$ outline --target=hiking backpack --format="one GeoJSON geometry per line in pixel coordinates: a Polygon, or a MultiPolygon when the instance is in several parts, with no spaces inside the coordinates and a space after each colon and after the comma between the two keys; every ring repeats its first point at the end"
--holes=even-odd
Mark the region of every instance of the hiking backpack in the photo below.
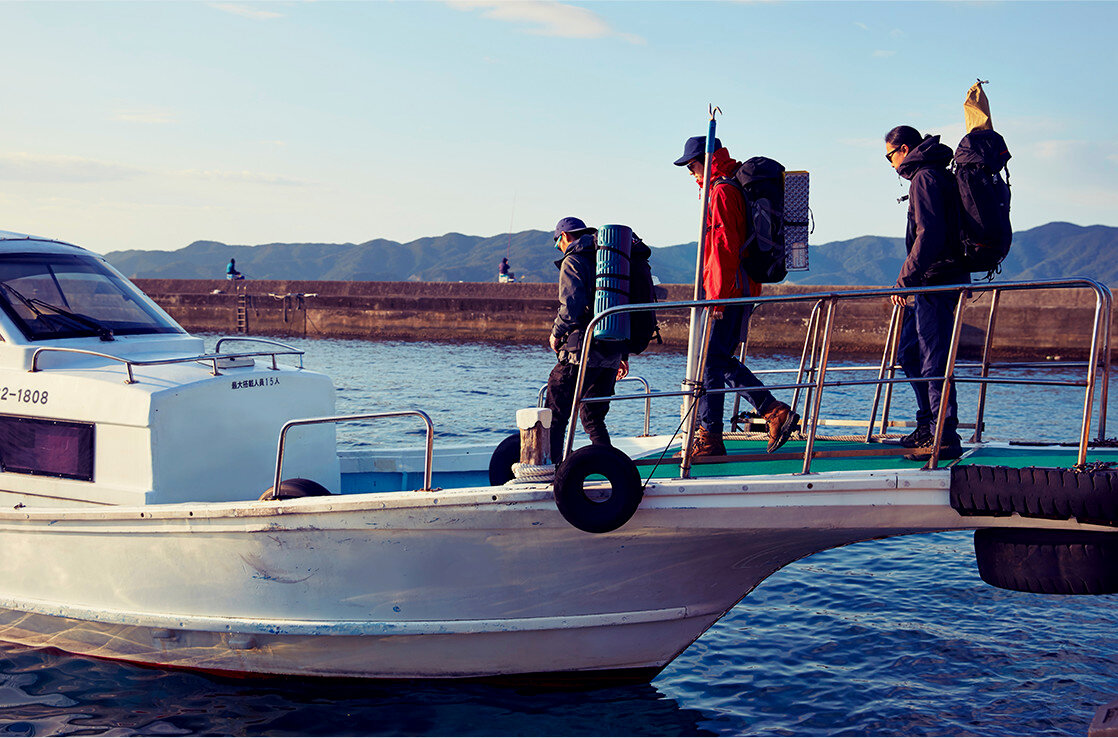
{"type": "Polygon", "coordinates": [[[1012,228],[1010,222],[1010,193],[1007,163],[1011,156],[1002,136],[992,129],[973,130],[964,136],[955,151],[953,165],[961,203],[960,235],[967,267],[972,272],[986,272],[986,279],[993,279],[1009,251],[1012,239],[1012,228]],[[1003,169],[1007,172],[1004,181],[1000,173],[1003,169]]]}
{"type": "Polygon", "coordinates": [[[784,210],[785,203],[784,180],[785,167],[774,160],[764,157],[752,157],[741,164],[732,177],[719,178],[715,183],[726,182],[732,184],[741,191],[745,200],[747,225],[749,235],[743,247],[742,264],[748,277],[757,283],[775,283],[783,281],[787,275],[787,258],[784,210]]]}
{"type": "MultiPolygon", "coordinates": [[[[634,233],[630,252],[629,297],[629,304],[653,304],[657,302],[650,264],[651,249],[634,233]]],[[[643,353],[654,337],[659,345],[663,343],[660,333],[655,311],[650,310],[629,313],[630,323],[630,334],[627,347],[628,354],[633,355],[643,353]]]]}

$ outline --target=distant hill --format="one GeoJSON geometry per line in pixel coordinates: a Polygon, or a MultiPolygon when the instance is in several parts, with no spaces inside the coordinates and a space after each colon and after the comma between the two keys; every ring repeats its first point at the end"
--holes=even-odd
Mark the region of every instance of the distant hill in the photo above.
{"type": "MultiPolygon", "coordinates": [[[[549,232],[527,231],[484,238],[454,233],[402,243],[380,239],[357,244],[299,244],[229,245],[212,241],[198,241],[176,251],[123,251],[106,254],[108,261],[127,276],[142,278],[222,278],[230,256],[237,260],[237,268],[251,279],[292,279],[352,281],[449,281],[480,282],[495,281],[499,260],[507,254],[518,279],[535,282],[555,282],[557,253],[549,232]]],[[[1011,252],[1003,266],[1001,278],[1017,280],[1088,276],[1106,284],[1118,284],[1118,228],[1055,222],[1015,234],[1011,252]]],[[[905,255],[902,237],[863,236],[853,239],[810,246],[810,271],[790,274],[789,282],[813,285],[892,285],[905,255]]],[[[693,282],[695,242],[653,249],[653,271],[664,284],[693,282]]]]}

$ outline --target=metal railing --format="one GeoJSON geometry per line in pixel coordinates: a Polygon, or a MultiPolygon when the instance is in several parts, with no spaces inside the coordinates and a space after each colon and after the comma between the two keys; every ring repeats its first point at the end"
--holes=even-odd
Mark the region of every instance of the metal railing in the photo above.
{"type": "MultiPolygon", "coordinates": [[[[651,435],[651,392],[650,385],[647,380],[639,376],[630,375],[618,380],[617,383],[626,382],[638,382],[643,386],[645,393],[645,410],[643,422],[643,433],[641,437],[647,437],[651,435]]],[[[547,392],[547,385],[543,385],[538,392],[537,399],[537,407],[542,408],[546,407],[547,392]]]]}
{"type": "Polygon", "coordinates": [[[217,342],[215,353],[155,360],[135,360],[95,351],[70,347],[48,346],[39,347],[33,352],[29,372],[46,371],[38,366],[40,355],[47,353],[62,353],[94,356],[125,364],[127,378],[124,383],[129,384],[137,383],[134,377],[133,368],[188,363],[212,363],[211,376],[221,376],[219,362],[246,358],[271,357],[271,370],[278,371],[277,356],[293,355],[299,357],[299,369],[303,368],[303,351],[281,343],[264,339],[246,338],[223,338],[217,342]],[[220,348],[222,343],[228,341],[251,341],[273,345],[284,350],[229,353],[221,353],[220,348]]]}
{"type": "Polygon", "coordinates": [[[289,421],[282,426],[279,437],[273,490],[278,493],[280,489],[287,432],[294,427],[321,424],[332,424],[340,422],[394,418],[410,416],[420,417],[426,427],[426,435],[424,469],[424,491],[432,491],[433,455],[434,430],[432,420],[425,412],[417,410],[363,414],[300,419],[289,421]]]}
{"type": "MultiPolygon", "coordinates": [[[[612,307],[591,319],[583,335],[591,336],[594,325],[611,314],[652,309],[657,311],[700,310],[701,333],[697,377],[686,377],[681,390],[619,395],[603,398],[581,398],[591,340],[583,343],[571,419],[576,418],[581,403],[677,396],[691,399],[685,411],[686,430],[680,464],[680,476],[686,478],[690,471],[690,450],[697,399],[704,393],[739,393],[743,388],[705,389],[702,373],[709,341],[711,309],[731,305],[756,305],[815,301],[806,325],[803,351],[795,382],[764,387],[768,390],[794,390],[792,409],[797,407],[802,389],[804,394],[806,438],[802,472],[810,473],[824,389],[833,387],[869,385],[876,386],[866,441],[872,441],[877,410],[884,389],[884,404],[880,428],[883,436],[887,425],[892,386],[899,383],[944,382],[936,415],[935,442],[926,468],[937,468],[951,385],[966,383],[978,383],[980,393],[973,442],[981,441],[988,384],[1085,387],[1083,411],[1078,442],[1077,464],[1085,463],[1100,364],[1102,368],[1097,439],[1104,440],[1110,369],[1110,329],[1112,317],[1112,297],[1109,288],[1089,278],[961,285],[898,289],[860,289],[796,295],[716,300],[698,300],[612,307]],[[955,294],[957,298],[944,375],[918,378],[896,377],[897,346],[903,321],[903,306],[893,306],[883,354],[876,379],[828,380],[828,365],[836,313],[841,302],[922,294],[955,294]],[[991,361],[997,313],[1002,292],[1037,290],[1090,290],[1096,297],[1088,360],[1084,362],[1060,362],[1060,368],[1086,368],[1084,381],[1009,378],[991,376],[991,368],[1004,366],[991,361]],[[957,363],[967,298],[989,292],[992,296],[981,362],[975,364],[957,363]],[[977,376],[958,376],[955,371],[963,368],[980,370],[977,376]]],[[[1052,363],[1010,363],[1006,368],[1053,367],[1052,363]]],[[[572,419],[566,438],[566,453],[572,451],[575,426],[572,419]]],[[[866,368],[841,368],[830,372],[860,370],[866,368]]]]}

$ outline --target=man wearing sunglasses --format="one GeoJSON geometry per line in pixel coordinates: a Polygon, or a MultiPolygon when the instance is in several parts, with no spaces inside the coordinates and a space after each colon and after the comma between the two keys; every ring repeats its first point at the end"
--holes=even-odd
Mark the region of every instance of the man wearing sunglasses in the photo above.
{"type": "MultiPolygon", "coordinates": [[[[590,228],[579,218],[567,217],[560,220],[554,230],[555,245],[564,255],[555,263],[559,270],[559,306],[549,339],[550,348],[557,354],[557,363],[548,378],[547,406],[552,412],[550,435],[552,461],[557,464],[562,460],[567,426],[572,408],[585,329],[592,317],[596,274],[596,229],[590,228]]],[[[592,343],[587,361],[583,397],[605,397],[613,395],[616,380],[627,376],[628,364],[615,342],[599,341],[592,343]]],[[[604,422],[610,403],[588,403],[580,406],[580,420],[592,444],[610,445],[610,438],[604,422]]]]}
{"type": "MultiPolygon", "coordinates": [[[[947,170],[954,153],[935,136],[923,136],[911,126],[897,126],[885,138],[885,158],[898,174],[909,182],[906,246],[907,255],[894,286],[900,288],[970,283],[970,273],[962,263],[963,251],[960,239],[960,203],[955,177],[947,170]]],[[[957,299],[953,293],[913,294],[911,306],[905,310],[898,350],[898,359],[907,378],[944,376],[957,299]]],[[[907,448],[929,447],[934,443],[933,429],[939,408],[943,381],[912,382],[917,404],[916,430],[900,441],[907,448]]],[[[940,454],[941,459],[958,458],[963,451],[958,433],[956,389],[953,383],[950,387],[940,454]]],[[[929,460],[930,452],[915,452],[905,457],[911,460],[929,460]]],[[[905,295],[892,295],[893,305],[906,305],[905,295]]]]}
{"type": "MultiPolygon", "coordinates": [[[[748,235],[748,223],[745,200],[740,190],[728,181],[740,166],[716,138],[711,163],[712,182],[706,219],[706,241],[704,245],[704,291],[706,300],[760,296],[761,286],[746,275],[742,262],[742,249],[748,235]]],[[[738,345],[745,340],[751,306],[734,305],[712,311],[713,322],[704,370],[704,384],[707,389],[720,389],[730,386],[745,389],[744,395],[766,421],[769,453],[776,451],[788,440],[799,419],[788,405],[775,399],[758,378],[734,356],[738,345]]],[[[693,457],[726,455],[723,434],[725,395],[705,393],[697,401],[698,426],[690,452],[693,457]]],[[[687,139],[683,155],[673,163],[685,167],[702,189],[705,163],[706,136],[687,139]]]]}

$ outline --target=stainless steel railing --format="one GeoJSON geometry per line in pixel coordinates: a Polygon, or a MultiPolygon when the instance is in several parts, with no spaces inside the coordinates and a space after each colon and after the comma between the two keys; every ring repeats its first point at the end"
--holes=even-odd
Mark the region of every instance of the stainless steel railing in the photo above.
{"type": "Polygon", "coordinates": [[[289,421],[282,426],[279,437],[273,489],[278,493],[282,479],[282,472],[287,432],[293,427],[363,420],[388,419],[409,416],[419,417],[424,423],[426,427],[425,457],[424,464],[424,491],[432,491],[433,455],[433,445],[434,435],[433,424],[430,418],[425,412],[417,410],[401,411],[301,419],[289,421]]]}
{"type": "MultiPolygon", "coordinates": [[[[617,383],[626,382],[639,382],[643,387],[646,395],[645,409],[643,421],[643,433],[641,437],[646,437],[651,435],[650,431],[651,425],[651,391],[649,382],[645,379],[639,376],[630,375],[616,381],[617,383]]],[[[538,392],[537,399],[537,407],[542,408],[546,407],[547,390],[547,385],[542,385],[538,392]]]]}
{"type": "MultiPolygon", "coordinates": [[[[936,416],[936,430],[943,428],[951,384],[974,383],[981,385],[974,441],[981,441],[987,387],[992,384],[1016,384],[1078,386],[1085,388],[1077,461],[1081,465],[1086,459],[1100,364],[1102,369],[1098,423],[1098,440],[1105,438],[1110,366],[1110,329],[1112,317],[1112,297],[1108,287],[1088,278],[943,286],[905,289],[861,289],[797,295],[658,303],[652,306],[628,305],[609,309],[591,319],[583,335],[592,336],[594,325],[612,314],[652,309],[664,312],[687,309],[700,311],[702,327],[698,376],[685,378],[683,390],[611,396],[607,398],[581,398],[590,341],[584,342],[571,417],[577,419],[580,403],[679,396],[689,398],[680,465],[680,477],[688,477],[695,405],[702,392],[737,393],[741,388],[703,389],[702,367],[709,338],[709,310],[726,305],[759,305],[815,301],[805,331],[804,348],[795,382],[766,386],[766,390],[794,390],[793,407],[797,407],[800,391],[804,389],[806,438],[803,472],[809,474],[824,390],[831,387],[865,385],[876,386],[867,439],[872,441],[877,409],[884,391],[881,433],[887,428],[892,386],[899,383],[945,382],[936,416]],[[897,377],[896,351],[903,319],[903,306],[893,307],[877,378],[860,380],[828,380],[828,361],[838,305],[848,301],[914,294],[957,294],[956,306],[944,376],[919,378],[897,377]],[[1002,292],[1041,290],[1087,290],[1095,294],[1095,308],[1087,362],[1064,362],[1061,366],[1087,369],[1083,381],[1024,379],[991,376],[991,369],[997,366],[991,360],[996,318],[1002,292]],[[977,365],[961,364],[957,362],[966,300],[974,294],[992,293],[982,360],[977,365]],[[978,376],[958,376],[958,368],[978,368],[978,376]]],[[[938,467],[940,436],[938,432],[927,469],[938,467]]],[[[575,422],[567,430],[566,452],[572,451],[575,422]]],[[[1011,366],[1032,366],[1018,363],[1011,366]]]]}
{"type": "Polygon", "coordinates": [[[293,355],[299,357],[299,369],[303,368],[302,358],[305,352],[285,344],[264,339],[246,338],[223,338],[217,342],[215,353],[155,360],[135,360],[95,351],[70,347],[48,346],[39,347],[33,352],[29,372],[45,371],[38,366],[40,355],[47,353],[61,353],[93,356],[124,364],[126,369],[126,384],[136,383],[133,368],[188,363],[212,363],[212,376],[221,376],[220,363],[236,359],[263,357],[271,357],[271,370],[278,370],[277,356],[293,355]],[[277,346],[283,350],[230,353],[221,353],[220,348],[224,341],[253,341],[277,346]]]}

